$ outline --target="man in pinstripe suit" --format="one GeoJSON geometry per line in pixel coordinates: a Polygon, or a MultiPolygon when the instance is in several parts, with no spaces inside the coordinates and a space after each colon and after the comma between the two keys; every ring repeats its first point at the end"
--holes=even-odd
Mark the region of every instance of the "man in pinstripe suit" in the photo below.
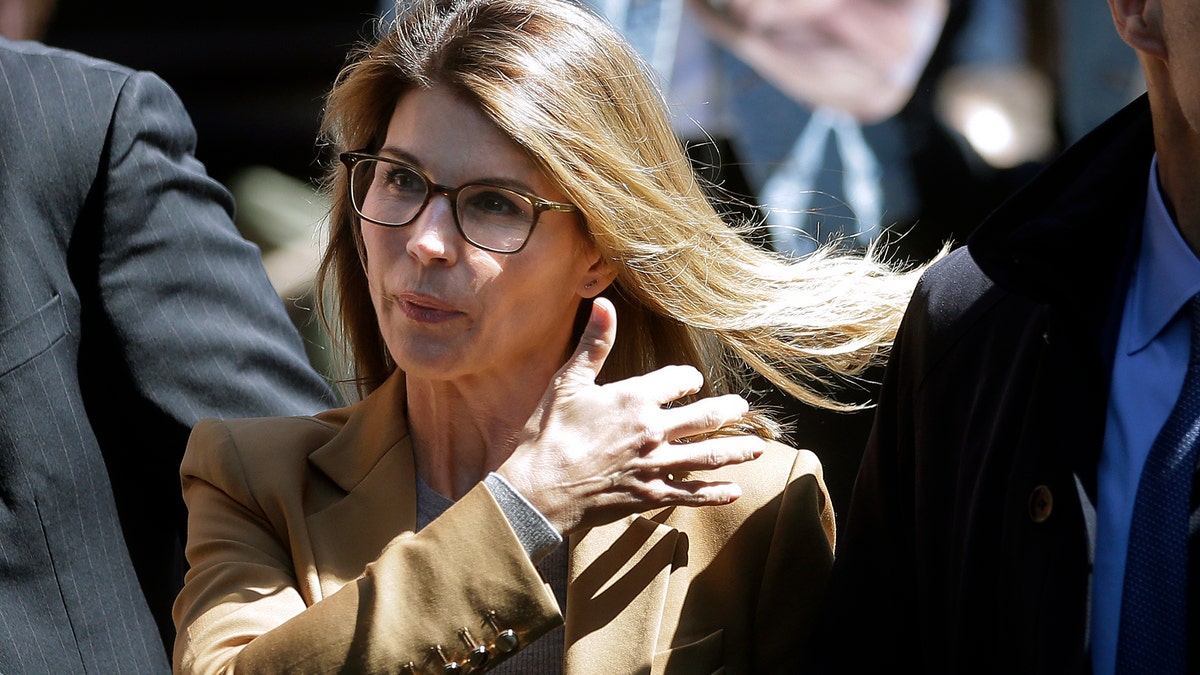
{"type": "Polygon", "coordinates": [[[192,423],[207,417],[311,413],[334,404],[332,391],[307,362],[299,336],[264,273],[258,250],[239,235],[232,221],[232,199],[194,157],[195,131],[177,95],[158,77],[36,43],[0,40],[0,673],[168,672],[164,641],[171,641],[169,609],[181,577],[180,544],[185,520],[177,468],[192,423]]]}

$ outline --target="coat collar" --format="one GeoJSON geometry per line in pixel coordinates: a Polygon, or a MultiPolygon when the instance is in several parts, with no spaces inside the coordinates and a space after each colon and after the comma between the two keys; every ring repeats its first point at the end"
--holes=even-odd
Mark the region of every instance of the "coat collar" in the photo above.
{"type": "MultiPolygon", "coordinates": [[[[1046,305],[1045,323],[1041,325],[1042,337],[1052,351],[1044,360],[1055,374],[1047,376],[1068,385],[1075,418],[1103,418],[1120,320],[1126,287],[1140,244],[1150,166],[1155,151],[1149,101],[1145,93],[1073,145],[983,222],[968,240],[968,250],[979,267],[1000,289],[1046,305]]],[[[1080,429],[1059,423],[1065,416],[1060,400],[1030,402],[1030,408],[1046,418],[1029,427],[1055,429],[1055,434],[1038,436],[1038,447],[1046,448],[1045,458],[1060,457],[1078,475],[1089,494],[1095,494],[1095,473],[1103,425],[1080,429]]]]}
{"type": "Polygon", "coordinates": [[[982,271],[1000,286],[1019,295],[1056,304],[1076,304],[1080,298],[1110,297],[1133,241],[1130,234],[1139,232],[1145,197],[1145,186],[1154,147],[1148,99],[1144,94],[1072,146],[989,216],[968,239],[968,248],[982,271]]]}

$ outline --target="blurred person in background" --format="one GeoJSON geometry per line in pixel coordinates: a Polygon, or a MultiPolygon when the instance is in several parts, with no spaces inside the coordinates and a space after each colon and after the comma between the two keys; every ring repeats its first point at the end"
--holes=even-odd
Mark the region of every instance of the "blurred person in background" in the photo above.
{"type": "Polygon", "coordinates": [[[935,80],[955,58],[955,39],[971,17],[972,0],[751,0],[714,1],[694,0],[594,0],[594,5],[624,31],[654,65],[674,106],[676,129],[723,187],[730,204],[759,205],[766,246],[799,257],[826,243],[861,249],[879,238],[890,252],[909,260],[928,260],[948,239],[959,245],[966,233],[1004,193],[1000,175],[936,117],[931,106],[935,80]]]}
{"type": "Polygon", "coordinates": [[[191,427],[203,417],[312,412],[330,406],[334,394],[306,360],[300,339],[266,277],[258,249],[236,232],[230,195],[193,155],[196,138],[189,116],[171,88],[155,75],[35,42],[0,39],[0,204],[5,215],[0,237],[0,666],[6,672],[169,672],[168,650],[174,636],[169,607],[182,582],[185,515],[177,471],[191,427]]]}

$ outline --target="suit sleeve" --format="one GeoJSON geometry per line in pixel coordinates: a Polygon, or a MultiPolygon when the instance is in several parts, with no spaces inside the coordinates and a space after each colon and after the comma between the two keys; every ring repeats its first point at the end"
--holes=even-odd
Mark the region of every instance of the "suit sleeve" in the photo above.
{"type": "Polygon", "coordinates": [[[469,651],[458,630],[467,627],[474,641],[489,647],[493,663],[503,656],[495,646],[497,630],[514,629],[522,647],[563,622],[553,595],[538,574],[494,499],[481,483],[420,532],[400,534],[360,575],[337,590],[318,588],[314,570],[296,569],[294,552],[308,545],[300,517],[285,517],[268,496],[255,493],[243,473],[236,442],[222,423],[207,421],[196,427],[182,470],[184,495],[190,512],[188,557],[192,565],[174,611],[179,633],[175,647],[176,673],[262,672],[267,673],[396,672],[411,662],[418,672],[441,672],[443,662],[434,647],[440,645],[446,658],[464,660],[469,651]],[[485,610],[495,611],[496,627],[485,620],[485,610]]]}
{"type": "Polygon", "coordinates": [[[132,73],[118,96],[102,176],[98,241],[100,252],[97,283],[104,314],[121,352],[110,357],[124,360],[140,393],[167,416],[189,429],[199,419],[217,416],[237,417],[313,413],[333,406],[332,392],[309,364],[298,333],[266,276],[258,248],[241,236],[234,225],[232,199],[225,188],[208,176],[194,154],[196,135],[181,101],[162,80],[149,73],[132,73]]]}
{"type": "Polygon", "coordinates": [[[183,578],[179,564],[186,516],[179,493],[178,468],[191,427],[202,418],[313,413],[334,406],[334,397],[325,381],[309,364],[298,333],[266,276],[258,249],[239,234],[233,222],[231,197],[194,156],[196,135],[181,101],[161,79],[151,74],[107,68],[95,70],[91,93],[99,114],[102,100],[113,101],[96,175],[71,238],[69,255],[72,280],[80,295],[82,325],[78,373],[90,424],[103,450],[126,541],[143,589],[168,642],[171,604],[183,578]],[[98,95],[105,82],[114,90],[114,99],[98,95]]]}

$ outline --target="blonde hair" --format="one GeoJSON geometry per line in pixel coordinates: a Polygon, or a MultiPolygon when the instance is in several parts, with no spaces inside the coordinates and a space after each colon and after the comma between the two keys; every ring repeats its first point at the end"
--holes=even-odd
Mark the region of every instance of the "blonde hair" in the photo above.
{"type": "MultiPolygon", "coordinates": [[[[873,256],[821,252],[793,261],[748,243],[749,224],[729,225],[716,213],[672,127],[663,100],[645,63],[606,21],[567,0],[422,0],[398,9],[395,25],[381,27],[381,38],[354,54],[327,97],[323,136],[336,150],[378,149],[396,103],[408,90],[437,84],[450,87],[472,102],[534,160],[582,212],[589,237],[618,273],[605,293],[617,306],[618,337],[600,378],[612,382],[671,364],[690,364],[706,375],[706,388],[697,396],[746,391],[752,369],[782,390],[811,405],[834,409],[856,409],[829,396],[830,388],[884,361],[920,269],[899,272],[873,256]]],[[[336,326],[348,345],[360,396],[374,389],[394,371],[369,302],[356,219],[348,201],[345,172],[335,164],[325,184],[332,203],[330,241],[319,270],[318,289],[333,283],[336,326]]],[[[763,414],[748,420],[756,431],[770,436],[778,430],[763,414]]]]}

